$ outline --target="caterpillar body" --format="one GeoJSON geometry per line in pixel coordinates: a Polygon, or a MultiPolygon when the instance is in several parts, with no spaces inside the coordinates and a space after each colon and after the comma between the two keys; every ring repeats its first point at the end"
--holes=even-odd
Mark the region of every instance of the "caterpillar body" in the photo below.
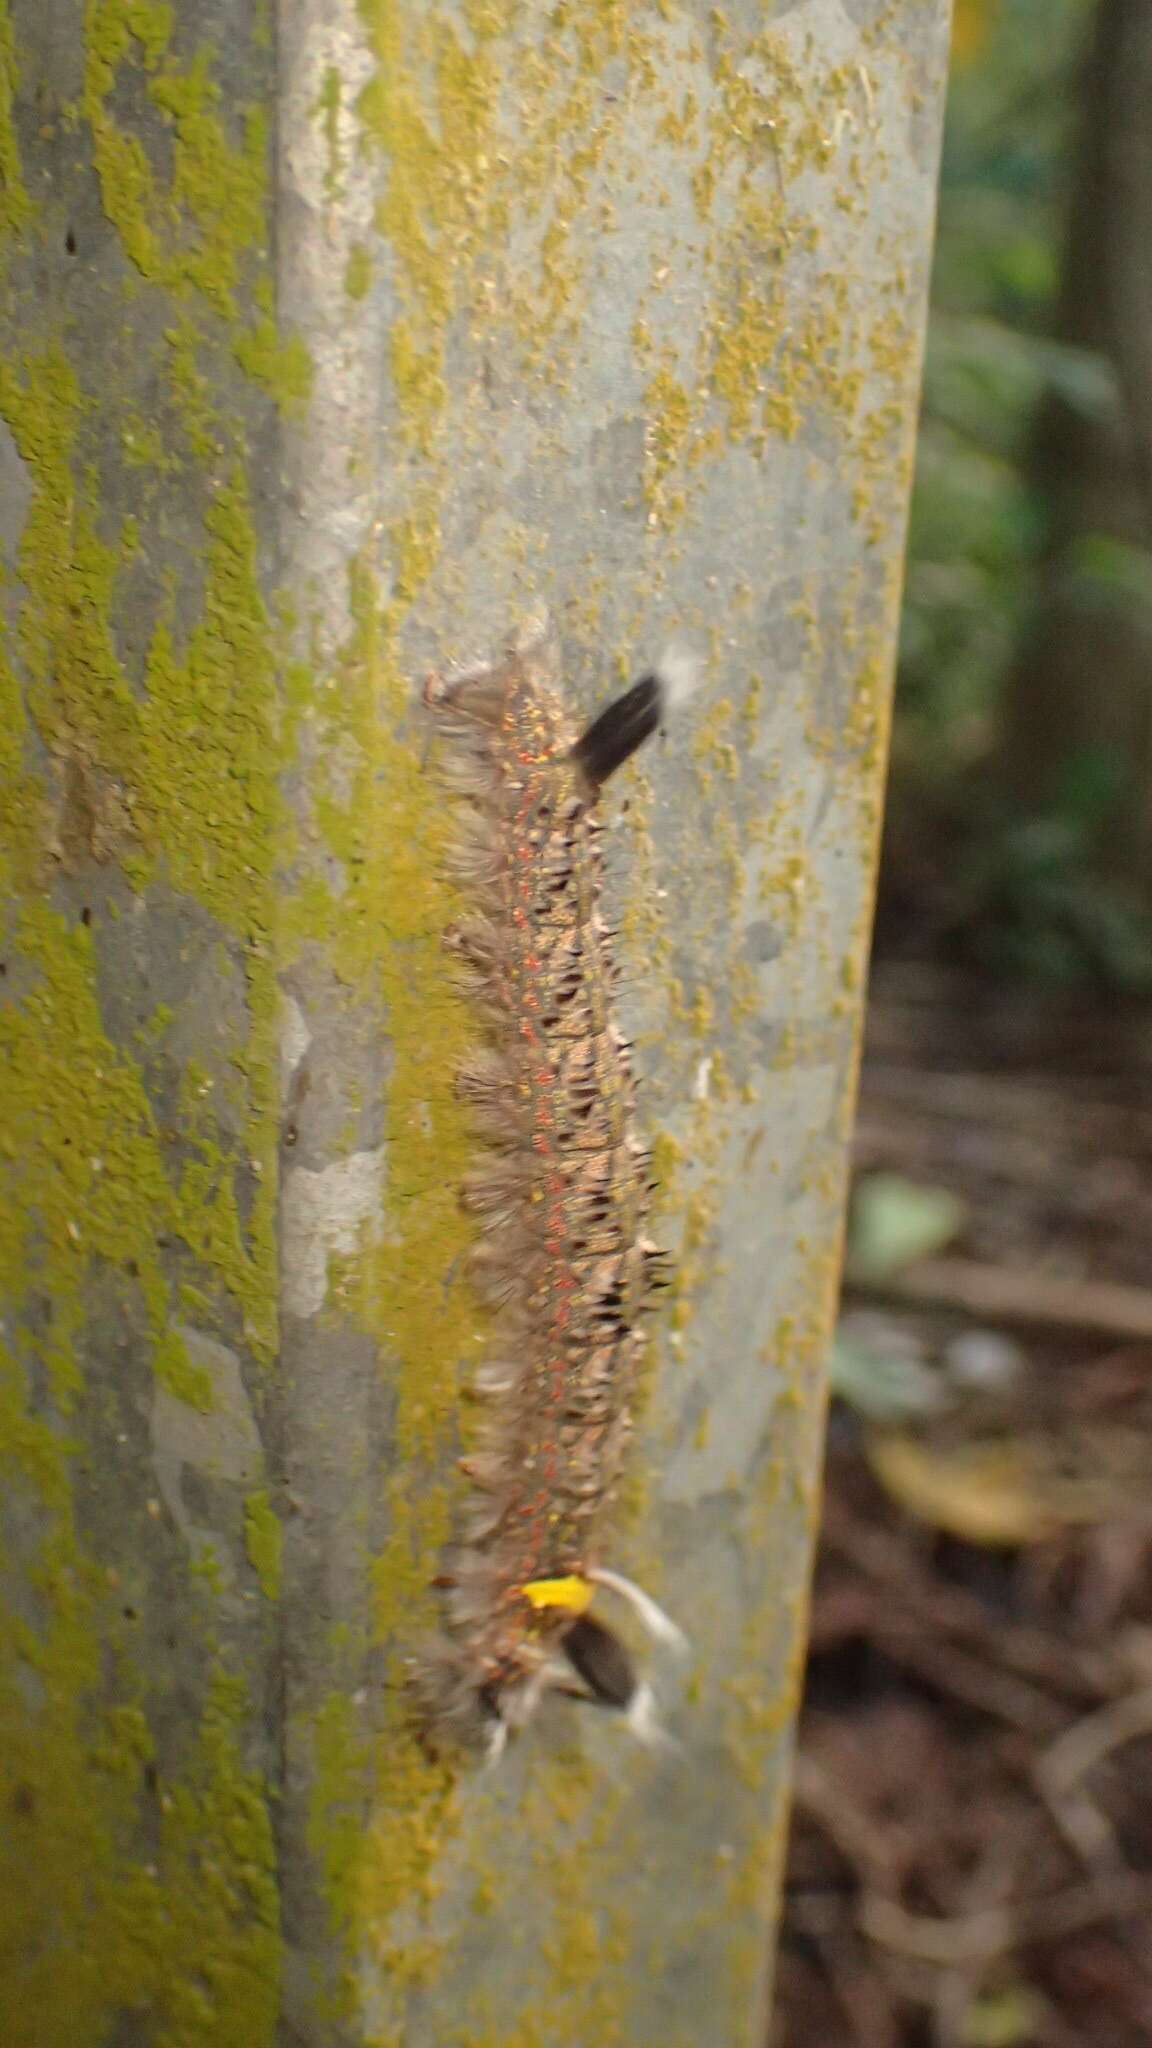
{"type": "Polygon", "coordinates": [[[423,1661],[417,1678],[434,1734],[495,1755],[552,1689],[618,1708],[641,1736],[656,1734],[650,1694],[616,1635],[589,1609],[599,1588],[628,1600],[651,1633],[670,1642],[680,1633],[645,1594],[599,1561],[601,1511],[619,1473],[642,1342],[641,1320],[663,1276],[663,1256],[647,1237],[651,1160],[636,1131],[630,1053],[612,1014],[616,970],[601,906],[602,866],[597,801],[604,782],[660,725],[670,704],[692,686],[694,663],[673,652],[576,736],[563,707],[556,642],[544,626],[524,632],[500,660],[430,678],[424,695],[437,720],[445,780],[461,801],[461,827],[452,862],[470,911],[447,938],[488,1039],[458,1077],[485,1150],[463,1193],[480,1226],[473,1274],[496,1315],[496,1347],[475,1381],[484,1406],[478,1444],[461,1466],[471,1485],[443,1572],[444,1632],[423,1661]]]}

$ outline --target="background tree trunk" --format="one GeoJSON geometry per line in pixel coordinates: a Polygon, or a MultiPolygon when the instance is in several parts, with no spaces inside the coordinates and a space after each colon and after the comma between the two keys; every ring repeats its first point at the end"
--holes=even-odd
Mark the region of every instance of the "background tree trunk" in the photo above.
{"type": "Polygon", "coordinates": [[[5,1617],[0,1688],[0,2032],[10,2048],[222,2048],[754,2042],[777,1879],[820,1447],[822,1355],[836,1289],[844,1161],[869,920],[946,45],[943,9],[914,0],[795,6],[478,6],[462,0],[238,0],[231,7],[19,0],[0,16],[6,356],[2,375],[4,908],[0,1263],[5,1617]],[[617,805],[610,857],[642,1094],[678,1276],[636,1445],[619,1549],[693,1635],[676,1763],[638,1752],[593,1714],[556,1710],[490,1776],[457,1776],[425,1757],[409,1722],[403,1661],[435,1615],[431,1581],[454,1514],[462,1380],[484,1334],[462,1272],[468,1238],[457,1195],[471,1146],[452,1075],[476,1033],[445,960],[444,799],[429,772],[416,684],[430,663],[491,652],[541,599],[559,622],[573,706],[585,712],[677,626],[709,653],[707,694],[617,805]]]}
{"type": "Polygon", "coordinates": [[[1073,401],[1065,387],[1049,392],[1038,426],[1033,470],[1045,507],[1047,530],[1035,611],[1008,693],[1006,771],[1015,795],[1030,810],[1077,803],[1077,782],[1095,816],[1094,857],[1100,872],[1123,878],[1152,909],[1152,123],[1152,17],[1142,0],[1100,0],[1083,75],[1083,127],[1073,192],[1058,332],[1076,347],[1096,352],[1115,377],[1116,400],[1094,406],[1073,401]]]}

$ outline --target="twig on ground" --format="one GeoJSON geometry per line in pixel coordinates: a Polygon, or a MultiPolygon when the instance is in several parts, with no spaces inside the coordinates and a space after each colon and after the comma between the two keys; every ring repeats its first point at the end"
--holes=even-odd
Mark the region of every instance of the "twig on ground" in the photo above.
{"type": "Polygon", "coordinates": [[[1152,1685],[1140,1689],[1082,1718],[1053,1742],[1035,1762],[1033,1776],[1062,1834],[1090,1869],[1117,1868],[1122,1859],[1113,1825],[1080,1783],[1084,1776],[1116,1749],[1143,1736],[1152,1735],[1152,1685]]]}
{"type": "Polygon", "coordinates": [[[795,1760],[792,1783],[793,1800],[819,1823],[848,1863],[863,1888],[869,1890],[889,1873],[882,1839],[870,1817],[852,1802],[830,1772],[808,1752],[800,1751],[795,1760]]]}
{"type": "Polygon", "coordinates": [[[1005,1952],[1028,1945],[1060,1940],[1102,1920],[1146,1913],[1152,1900],[1152,1885],[1146,1875],[1126,1870],[1108,1878],[1074,1886],[1053,1896],[986,1908],[948,1918],[914,1914],[879,1894],[867,1894],[860,1902],[856,1922],[871,1939],[888,1948],[943,1967],[990,1961],[1005,1952]]]}
{"type": "Polygon", "coordinates": [[[873,1634],[895,1661],[923,1676],[966,1705],[995,1718],[1034,1737],[1052,1732],[1064,1724],[1065,1714],[1057,1702],[1036,1687],[955,1646],[925,1637],[907,1618],[895,1615],[875,1619],[873,1634]]]}
{"type": "Polygon", "coordinates": [[[1015,1917],[1008,1907],[989,1907],[948,1919],[914,1914],[881,1895],[870,1894],[861,1899],[857,1917],[859,1926],[870,1938],[884,1946],[944,1968],[987,1962],[990,1958],[1018,1945],[1020,1935],[1015,1917]]]}
{"type": "Polygon", "coordinates": [[[1152,1291],[1109,1281],[1076,1280],[1020,1268],[987,1264],[965,1258],[927,1258],[878,1283],[852,1282],[851,1291],[875,1298],[921,1303],[960,1310],[975,1319],[996,1324],[1006,1322],[1051,1329],[1073,1329],[1113,1339],[1152,1342],[1152,1291]]]}
{"type": "Polygon", "coordinates": [[[1152,1684],[1133,1692],[1084,1717],[1058,1739],[1038,1761],[1036,1767],[1052,1790],[1058,1794],[1068,1791],[1091,1769],[1118,1748],[1133,1740],[1152,1734],[1152,1684]]]}

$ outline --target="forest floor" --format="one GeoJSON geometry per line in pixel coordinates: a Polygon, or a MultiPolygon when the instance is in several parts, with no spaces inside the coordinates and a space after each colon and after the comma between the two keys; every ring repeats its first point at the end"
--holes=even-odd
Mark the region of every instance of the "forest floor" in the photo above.
{"type": "Polygon", "coordinates": [[[1131,2048],[1152,2042],[1152,1041],[1149,1007],[1057,1003],[994,993],[945,971],[893,964],[875,970],[857,1131],[856,1200],[894,1183],[906,1204],[951,1202],[946,1244],[891,1270],[865,1258],[844,1289],[842,1348],[876,1366],[876,1384],[834,1402],[780,1946],[772,2048],[1131,2048]]]}

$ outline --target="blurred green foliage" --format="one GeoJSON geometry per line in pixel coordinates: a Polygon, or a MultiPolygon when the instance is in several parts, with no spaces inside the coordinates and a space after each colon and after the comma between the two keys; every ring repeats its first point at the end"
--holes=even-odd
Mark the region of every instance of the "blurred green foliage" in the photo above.
{"type": "MultiPolygon", "coordinates": [[[[1042,814],[1020,813],[994,771],[1000,709],[1024,635],[1045,528],[1045,508],[1028,455],[1041,400],[1055,393],[1075,411],[1099,417],[1119,405],[1113,372],[1106,359],[1063,343],[1053,334],[1079,118],[1079,66],[1091,23],[1093,0],[957,0],[922,409],[912,507],[893,749],[893,802],[883,890],[898,930],[915,945],[944,943],[992,972],[1068,986],[1089,979],[1132,990],[1152,987],[1152,944],[1138,892],[1101,875],[1093,857],[1116,801],[1122,763],[1085,755],[1076,760],[1042,814]]],[[[1149,603],[1148,559],[1106,535],[1089,535],[1066,565],[1087,605],[1146,609],[1149,603]]]]}
{"type": "Polygon", "coordinates": [[[922,413],[912,511],[901,651],[897,763],[922,776],[947,778],[985,756],[993,739],[996,707],[1020,633],[1042,516],[1025,471],[1027,440],[1042,390],[1059,380],[1077,402],[1105,402],[1111,385],[1107,366],[1051,339],[1070,152],[1076,122],[1075,69],[1089,10],[1088,0],[986,0],[982,11],[969,0],[958,14],[956,52],[948,104],[922,413]]]}

